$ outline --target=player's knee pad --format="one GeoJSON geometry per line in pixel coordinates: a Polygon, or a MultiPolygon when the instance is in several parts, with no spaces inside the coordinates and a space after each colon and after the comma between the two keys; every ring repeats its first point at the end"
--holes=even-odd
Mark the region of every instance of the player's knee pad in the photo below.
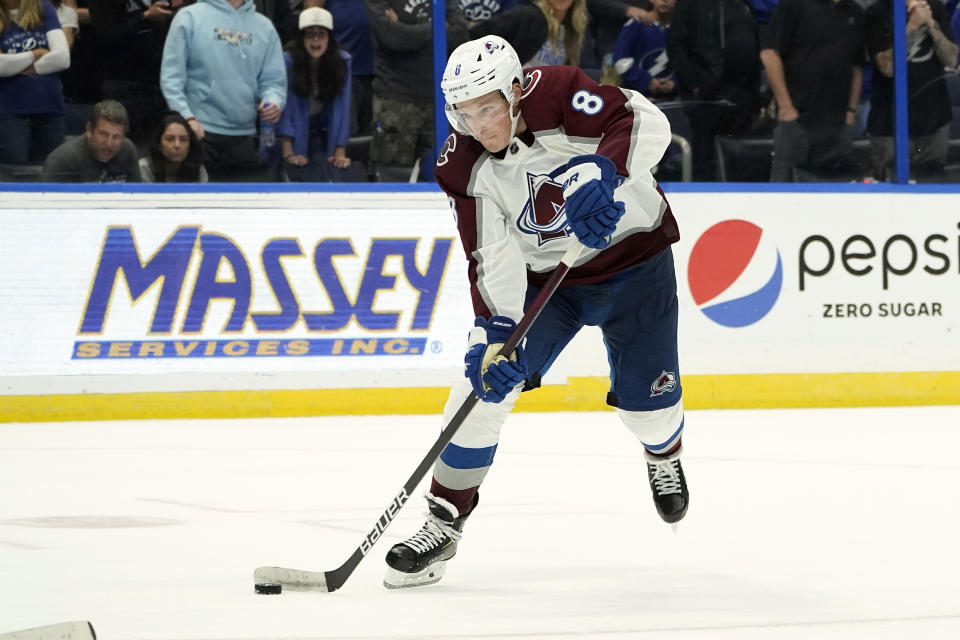
{"type": "MultiPolygon", "coordinates": [[[[451,442],[461,447],[475,448],[492,446],[498,443],[500,430],[520,394],[521,389],[517,388],[507,395],[502,402],[496,403],[478,402],[466,418],[451,442]]],[[[473,389],[468,379],[464,378],[452,386],[444,409],[443,424],[448,425],[473,389]]]]}
{"type": "Polygon", "coordinates": [[[654,453],[670,451],[681,439],[684,423],[684,416],[682,399],[674,405],[663,409],[648,411],[628,411],[620,409],[616,410],[622,422],[647,449],[654,453]]]}
{"type": "MultiPolygon", "coordinates": [[[[433,474],[434,480],[445,488],[455,491],[473,490],[481,484],[491,465],[498,445],[500,429],[520,393],[519,389],[515,389],[500,403],[477,402],[435,464],[433,474]]],[[[452,386],[444,414],[444,425],[448,424],[473,389],[469,381],[465,379],[452,386]]]]}

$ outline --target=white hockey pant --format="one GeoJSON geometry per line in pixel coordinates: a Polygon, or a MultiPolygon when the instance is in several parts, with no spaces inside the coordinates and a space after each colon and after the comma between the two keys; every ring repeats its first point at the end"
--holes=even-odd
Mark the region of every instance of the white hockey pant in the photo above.
{"type": "Polygon", "coordinates": [[[663,409],[648,411],[626,411],[618,408],[616,410],[622,422],[627,428],[643,445],[647,450],[654,454],[665,453],[674,448],[681,438],[684,424],[683,404],[682,399],[674,405],[663,409]]]}
{"type": "MultiPolygon", "coordinates": [[[[452,447],[448,446],[434,468],[434,478],[443,486],[453,490],[463,490],[479,486],[491,465],[502,426],[513,407],[523,385],[516,387],[501,403],[490,403],[479,401],[468,415],[451,441],[452,447]]],[[[469,380],[463,378],[452,386],[444,409],[443,425],[447,425],[473,390],[469,380]]]]}

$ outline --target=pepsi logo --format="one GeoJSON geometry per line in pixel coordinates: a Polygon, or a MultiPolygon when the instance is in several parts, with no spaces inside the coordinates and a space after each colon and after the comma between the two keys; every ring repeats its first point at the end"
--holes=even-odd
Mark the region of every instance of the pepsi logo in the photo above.
{"type": "Polygon", "coordinates": [[[700,310],[711,320],[723,326],[737,328],[756,323],[769,313],[780,295],[783,279],[782,261],[778,248],[766,237],[759,226],[743,220],[726,220],[712,226],[701,235],[693,247],[688,264],[688,283],[693,300],[700,310]]]}

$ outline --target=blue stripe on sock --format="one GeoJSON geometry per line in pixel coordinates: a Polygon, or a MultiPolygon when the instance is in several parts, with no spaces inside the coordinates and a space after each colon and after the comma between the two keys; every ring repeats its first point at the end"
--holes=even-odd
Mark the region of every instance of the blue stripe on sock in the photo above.
{"type": "Polygon", "coordinates": [[[497,444],[490,447],[476,448],[466,448],[450,443],[445,448],[441,454],[440,458],[447,465],[453,468],[462,469],[473,469],[491,466],[497,448],[497,444]]]}
{"type": "Polygon", "coordinates": [[[682,430],[684,426],[685,418],[681,420],[681,423],[677,430],[663,443],[658,445],[652,445],[645,443],[643,443],[645,447],[652,452],[655,452],[666,448],[675,440],[678,435],[682,430]]]}

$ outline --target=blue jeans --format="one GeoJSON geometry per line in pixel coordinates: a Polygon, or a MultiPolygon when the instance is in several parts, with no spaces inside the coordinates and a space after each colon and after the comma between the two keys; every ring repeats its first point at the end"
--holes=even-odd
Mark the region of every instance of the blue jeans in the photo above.
{"type": "Polygon", "coordinates": [[[65,121],[64,114],[54,114],[25,115],[15,114],[0,114],[0,163],[11,164],[41,164],[50,152],[64,141],[65,133],[65,121]]]}

